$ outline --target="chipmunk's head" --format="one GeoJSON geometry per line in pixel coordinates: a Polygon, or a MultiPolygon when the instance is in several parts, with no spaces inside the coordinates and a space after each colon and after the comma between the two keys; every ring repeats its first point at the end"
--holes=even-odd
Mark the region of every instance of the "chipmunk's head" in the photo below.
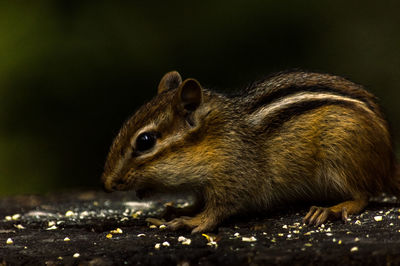
{"type": "Polygon", "coordinates": [[[135,189],[138,196],[142,197],[157,191],[169,191],[186,183],[185,171],[178,169],[188,164],[186,155],[191,156],[184,149],[188,136],[199,128],[207,108],[203,108],[203,90],[199,82],[193,79],[187,79],[183,82],[178,72],[173,71],[166,74],[159,83],[157,96],[138,110],[123,126],[114,141],[109,152],[102,177],[105,189],[109,191],[135,189]]]}

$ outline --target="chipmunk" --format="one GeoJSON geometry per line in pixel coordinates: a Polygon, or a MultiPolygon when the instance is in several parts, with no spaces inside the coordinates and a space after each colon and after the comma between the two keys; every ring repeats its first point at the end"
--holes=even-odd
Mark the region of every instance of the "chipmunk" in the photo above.
{"type": "Polygon", "coordinates": [[[173,71],[166,74],[160,81],[157,94],[151,101],[144,105],[125,123],[111,146],[106,162],[102,180],[107,190],[135,190],[138,197],[146,197],[158,192],[191,192],[195,197],[195,205],[180,210],[181,216],[167,222],[167,227],[173,230],[188,229],[193,233],[213,230],[230,216],[254,211],[258,212],[297,202],[311,202],[333,201],[338,204],[330,207],[311,207],[302,222],[311,225],[320,225],[328,220],[342,219],[346,222],[348,215],[360,213],[367,206],[369,197],[384,192],[399,194],[400,188],[392,142],[387,123],[374,96],[358,85],[342,77],[326,74],[303,72],[280,73],[256,83],[235,95],[225,95],[203,88],[197,80],[189,78],[183,81],[179,73],[173,71]]]}

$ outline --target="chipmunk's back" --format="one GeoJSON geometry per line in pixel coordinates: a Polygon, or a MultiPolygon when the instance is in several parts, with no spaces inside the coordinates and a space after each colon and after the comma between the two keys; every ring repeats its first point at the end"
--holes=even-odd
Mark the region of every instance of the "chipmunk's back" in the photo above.
{"type": "Polygon", "coordinates": [[[360,86],[340,77],[324,74],[295,72],[279,74],[261,82],[256,83],[247,90],[243,107],[247,112],[245,119],[249,127],[253,129],[253,136],[261,146],[263,156],[255,156],[253,160],[260,160],[265,173],[263,180],[254,187],[264,187],[265,192],[260,194],[265,196],[259,202],[310,200],[308,201],[366,198],[381,192],[390,192],[399,194],[399,180],[395,174],[396,168],[392,141],[387,124],[374,96],[366,91],[360,86]]]}

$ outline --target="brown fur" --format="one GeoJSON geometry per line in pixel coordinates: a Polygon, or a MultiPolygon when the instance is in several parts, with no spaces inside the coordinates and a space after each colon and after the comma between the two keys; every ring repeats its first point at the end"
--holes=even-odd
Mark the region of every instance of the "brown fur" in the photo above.
{"type": "Polygon", "coordinates": [[[303,222],[319,225],[329,219],[347,219],[347,215],[360,212],[366,205],[369,197],[382,192],[399,193],[398,176],[396,172],[391,138],[386,123],[374,97],[360,86],[340,77],[330,75],[303,72],[283,73],[257,83],[238,96],[225,96],[202,88],[198,82],[192,79],[182,82],[178,72],[168,72],[158,87],[159,94],[151,101],[142,107],[125,123],[110,149],[102,180],[108,190],[121,190],[134,189],[140,194],[147,195],[157,192],[189,191],[196,195],[197,205],[186,212],[193,217],[179,217],[167,223],[170,229],[189,228],[195,233],[214,229],[220,222],[233,215],[251,211],[260,211],[294,202],[305,201],[309,202],[334,201],[340,204],[328,208],[312,207],[303,222]],[[154,147],[142,154],[135,151],[136,135],[151,128],[160,134],[154,147]]]}

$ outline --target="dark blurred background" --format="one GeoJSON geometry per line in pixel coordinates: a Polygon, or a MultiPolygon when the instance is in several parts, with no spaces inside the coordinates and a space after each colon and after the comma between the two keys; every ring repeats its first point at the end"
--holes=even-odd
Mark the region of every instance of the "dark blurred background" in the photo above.
{"type": "Polygon", "coordinates": [[[80,187],[97,187],[105,158],[110,144],[123,122],[140,105],[155,95],[158,82],[165,72],[176,69],[185,77],[195,77],[208,88],[231,89],[244,87],[251,82],[270,73],[290,68],[299,68],[339,74],[364,85],[379,97],[393,128],[395,139],[399,143],[400,131],[400,28],[400,1],[330,1],[324,4],[320,1],[226,1],[125,1],[48,1],[0,1],[0,195],[20,193],[38,193],[80,187]]]}

